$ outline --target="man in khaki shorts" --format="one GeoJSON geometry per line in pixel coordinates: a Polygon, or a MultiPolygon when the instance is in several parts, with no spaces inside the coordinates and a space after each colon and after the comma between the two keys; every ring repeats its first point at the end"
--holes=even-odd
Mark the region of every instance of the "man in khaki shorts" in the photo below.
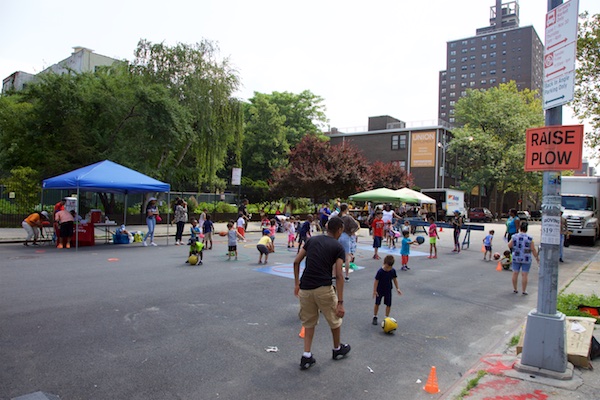
{"type": "Polygon", "coordinates": [[[350,350],[350,345],[341,343],[340,339],[342,319],[344,315],[343,298],[344,279],[342,267],[345,257],[344,249],[338,240],[344,230],[344,224],[341,218],[336,216],[328,221],[326,235],[320,235],[311,237],[300,250],[294,261],[294,273],[295,285],[294,294],[300,299],[300,308],[299,317],[305,330],[304,343],[304,351],[299,368],[305,370],[317,363],[311,352],[311,347],[316,326],[319,319],[319,311],[323,314],[331,329],[333,340],[332,358],[335,360],[348,354],[350,350]],[[299,278],[300,264],[306,257],[306,266],[301,278],[299,278]],[[337,290],[332,286],[332,270],[335,271],[337,290]]]}

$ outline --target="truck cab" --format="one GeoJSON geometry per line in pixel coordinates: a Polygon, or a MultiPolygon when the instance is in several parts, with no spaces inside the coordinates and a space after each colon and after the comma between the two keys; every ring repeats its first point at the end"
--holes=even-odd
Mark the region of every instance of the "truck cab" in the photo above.
{"type": "Polygon", "coordinates": [[[561,181],[561,203],[563,211],[563,216],[567,221],[568,229],[573,237],[583,237],[587,239],[589,243],[593,245],[600,236],[600,225],[598,203],[600,196],[600,177],[576,177],[563,177],[561,181]]]}

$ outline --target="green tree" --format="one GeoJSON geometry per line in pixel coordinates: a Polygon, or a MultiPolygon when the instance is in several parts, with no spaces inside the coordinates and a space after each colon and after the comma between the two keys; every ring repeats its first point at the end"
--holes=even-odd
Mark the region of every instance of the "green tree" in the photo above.
{"type": "MultiPolygon", "coordinates": [[[[221,187],[225,184],[217,177],[217,172],[224,167],[229,154],[236,167],[241,165],[241,144],[243,140],[243,112],[241,103],[232,96],[239,86],[239,78],[227,59],[217,60],[218,49],[215,44],[207,40],[191,45],[180,43],[171,47],[162,43],[156,44],[141,39],[135,52],[136,57],[132,66],[132,71],[142,76],[150,82],[165,86],[171,94],[187,111],[190,125],[180,143],[174,143],[172,171],[180,176],[193,177],[198,186],[204,186],[210,188],[221,187]]],[[[168,152],[164,152],[158,168],[168,159],[168,152]]],[[[167,145],[163,139],[157,146],[167,145]]]]}
{"type": "Polygon", "coordinates": [[[448,159],[456,159],[455,174],[459,180],[459,187],[469,193],[476,187],[489,196],[495,198],[495,193],[500,193],[500,206],[495,211],[500,211],[503,206],[504,194],[509,191],[519,192],[525,182],[529,183],[528,191],[534,192],[541,190],[541,180],[536,183],[532,175],[524,171],[525,140],[525,131],[529,128],[543,126],[544,122],[541,101],[535,92],[528,89],[519,92],[515,82],[513,81],[485,90],[468,90],[467,95],[458,101],[455,108],[457,121],[462,127],[454,130],[448,151],[448,159]]]}
{"type": "Polygon", "coordinates": [[[39,203],[41,190],[40,177],[38,172],[29,167],[18,167],[10,170],[10,176],[4,179],[2,182],[5,187],[7,192],[13,192],[15,195],[15,202],[17,213],[26,213],[34,211],[34,210],[39,203]]]}
{"type": "Polygon", "coordinates": [[[582,120],[588,120],[591,124],[592,128],[592,132],[587,132],[586,137],[586,144],[593,149],[600,147],[600,14],[590,16],[587,12],[581,15],[582,21],[579,25],[577,48],[576,86],[573,104],[574,113],[582,120]]]}
{"type": "Polygon", "coordinates": [[[245,136],[243,148],[243,176],[256,180],[267,180],[273,170],[285,165],[290,148],[286,137],[285,122],[285,116],[281,115],[277,106],[269,101],[269,96],[257,93],[245,107],[245,136]]]}
{"type": "Polygon", "coordinates": [[[323,99],[307,90],[297,94],[286,92],[275,92],[271,94],[255,93],[245,107],[245,136],[242,155],[244,170],[244,175],[255,181],[261,180],[265,181],[270,178],[271,171],[287,164],[289,150],[300,142],[306,134],[320,135],[320,128],[326,123],[325,108],[322,104],[323,99]]]}
{"type": "Polygon", "coordinates": [[[319,134],[327,122],[323,102],[323,98],[314,94],[308,90],[306,90],[298,94],[287,92],[274,92],[270,95],[267,95],[270,103],[275,104],[278,108],[280,115],[285,116],[284,126],[286,130],[286,135],[287,141],[290,147],[294,147],[302,138],[305,134],[319,134]]]}

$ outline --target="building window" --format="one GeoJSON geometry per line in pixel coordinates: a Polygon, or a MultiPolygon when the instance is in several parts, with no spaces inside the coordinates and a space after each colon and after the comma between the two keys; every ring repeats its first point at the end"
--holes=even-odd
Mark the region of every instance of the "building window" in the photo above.
{"type": "Polygon", "coordinates": [[[490,45],[491,50],[492,49],[495,49],[496,48],[496,44],[494,43],[490,45]]]}
{"type": "Polygon", "coordinates": [[[450,95],[450,97],[455,97],[455,95],[456,97],[455,92],[451,92],[450,95]]]}
{"type": "Polygon", "coordinates": [[[471,81],[470,83],[470,87],[474,87],[475,85],[475,81],[471,81]]]}
{"type": "Polygon", "coordinates": [[[482,41],[487,41],[487,37],[485,35],[483,38],[482,36],[482,41]]]}
{"type": "Polygon", "coordinates": [[[451,67],[450,70],[451,74],[452,73],[456,72],[456,68],[455,67],[451,67]]]}
{"type": "Polygon", "coordinates": [[[442,112],[441,115],[442,117],[446,117],[447,114],[444,112],[442,112]]]}
{"type": "Polygon", "coordinates": [[[495,78],[491,78],[493,79],[490,79],[490,84],[495,84],[496,83],[496,79],[495,78]]]}
{"type": "Polygon", "coordinates": [[[447,90],[445,87],[441,89],[441,93],[444,94],[445,94],[447,90]]]}
{"type": "Polygon", "coordinates": [[[394,150],[398,150],[399,148],[399,135],[392,135],[391,138],[391,149],[394,150]]]}
{"type": "Polygon", "coordinates": [[[396,160],[398,161],[393,161],[392,164],[396,165],[403,169],[406,169],[406,161],[404,160],[396,160]]]}
{"type": "Polygon", "coordinates": [[[490,58],[496,57],[496,52],[491,52],[490,54],[490,58]]]}
{"type": "Polygon", "coordinates": [[[476,58],[476,56],[475,55],[471,55],[470,58],[470,60],[475,60],[476,58]]]}
{"type": "Polygon", "coordinates": [[[466,96],[466,91],[461,91],[461,96],[466,96]]]}
{"type": "Polygon", "coordinates": [[[490,70],[490,74],[493,75],[497,74],[496,73],[496,70],[494,69],[495,70],[490,70]]]}
{"type": "Polygon", "coordinates": [[[481,49],[483,50],[487,50],[487,45],[482,45],[481,49]]]}
{"type": "Polygon", "coordinates": [[[399,138],[399,145],[400,149],[406,149],[407,145],[407,137],[405,134],[401,134],[399,138]]]}
{"type": "Polygon", "coordinates": [[[482,79],[481,82],[481,84],[487,84],[487,81],[484,79],[482,79]]]}
{"type": "Polygon", "coordinates": [[[452,42],[454,43],[450,43],[450,47],[453,48],[454,48],[458,45],[457,44],[456,42],[452,42]]]}
{"type": "Polygon", "coordinates": [[[473,72],[469,74],[469,78],[474,78],[476,74],[473,72]]]}
{"type": "Polygon", "coordinates": [[[468,57],[462,57],[461,60],[461,62],[466,62],[468,59],[468,57]]]}
{"type": "Polygon", "coordinates": [[[463,88],[467,86],[467,83],[465,82],[461,82],[461,87],[463,88]]]}
{"type": "Polygon", "coordinates": [[[455,56],[456,55],[456,51],[454,50],[453,49],[450,53],[451,56],[455,56]]]}
{"type": "Polygon", "coordinates": [[[456,59],[452,58],[451,60],[450,58],[450,64],[452,64],[456,63],[456,59]]]}
{"type": "Polygon", "coordinates": [[[463,65],[462,67],[461,65],[461,70],[467,70],[468,69],[467,65],[463,65]]]}
{"type": "Polygon", "coordinates": [[[475,69],[476,67],[476,65],[475,64],[471,64],[471,69],[475,69]]]}
{"type": "Polygon", "coordinates": [[[496,61],[491,61],[490,63],[490,67],[492,67],[496,66],[496,61]]]}
{"type": "Polygon", "coordinates": [[[460,43],[463,45],[467,45],[468,43],[468,41],[466,40],[464,40],[460,43]]]}
{"type": "Polygon", "coordinates": [[[455,85],[454,83],[450,85],[450,89],[455,89],[456,85],[456,83],[455,85]]]}
{"type": "Polygon", "coordinates": [[[450,123],[454,123],[455,122],[455,118],[451,117],[449,120],[450,123]]]}
{"type": "Polygon", "coordinates": [[[454,106],[455,105],[455,101],[453,100],[451,101],[450,102],[450,106],[454,106]]]}
{"type": "Polygon", "coordinates": [[[446,101],[447,97],[446,96],[442,96],[441,99],[442,101],[446,101]]]}
{"type": "Polygon", "coordinates": [[[467,78],[467,74],[461,74],[461,79],[466,79],[467,78]]]}
{"type": "Polygon", "coordinates": [[[502,71],[502,73],[506,73],[506,68],[503,68],[502,71]]]}
{"type": "Polygon", "coordinates": [[[490,40],[495,40],[496,39],[496,35],[491,35],[490,38],[490,40]]]}
{"type": "Polygon", "coordinates": [[[485,71],[481,71],[481,76],[486,76],[487,72],[485,71]]]}
{"type": "Polygon", "coordinates": [[[461,53],[465,53],[468,51],[466,50],[468,49],[464,48],[462,50],[461,48],[461,53]]]}
{"type": "Polygon", "coordinates": [[[487,57],[487,55],[486,54],[482,54],[481,57],[482,59],[486,59],[487,57]]]}
{"type": "Polygon", "coordinates": [[[487,68],[487,64],[488,63],[485,62],[481,63],[481,68],[487,68]]]}
{"type": "Polygon", "coordinates": [[[450,77],[450,81],[456,80],[456,76],[455,75],[451,75],[450,77]]]}
{"type": "Polygon", "coordinates": [[[442,80],[441,84],[444,86],[448,83],[447,82],[446,80],[442,80]]]}

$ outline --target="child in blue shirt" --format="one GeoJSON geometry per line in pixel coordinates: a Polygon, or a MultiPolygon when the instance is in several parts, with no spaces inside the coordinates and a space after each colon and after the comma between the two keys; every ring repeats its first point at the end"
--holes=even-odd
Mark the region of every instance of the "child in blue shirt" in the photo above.
{"type": "Polygon", "coordinates": [[[492,242],[494,234],[494,230],[490,230],[488,235],[483,239],[483,245],[485,246],[485,250],[483,258],[483,260],[486,260],[486,257],[489,252],[489,256],[488,261],[491,261],[492,255],[492,242]]]}
{"type": "Polygon", "coordinates": [[[401,256],[401,261],[402,265],[401,270],[405,271],[409,270],[408,263],[410,251],[410,245],[417,245],[418,243],[409,238],[410,232],[408,231],[402,231],[403,237],[401,243],[401,248],[400,252],[401,256]]]}

